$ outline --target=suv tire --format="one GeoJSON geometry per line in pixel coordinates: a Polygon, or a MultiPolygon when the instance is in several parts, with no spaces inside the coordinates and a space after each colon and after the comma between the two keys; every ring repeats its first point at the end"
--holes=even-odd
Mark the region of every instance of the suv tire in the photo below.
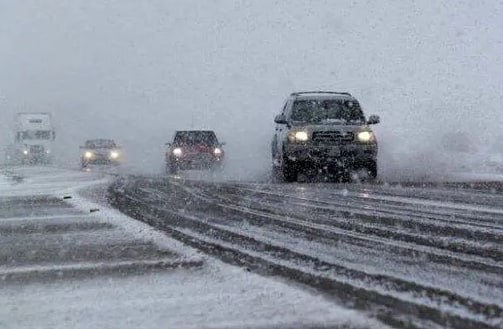
{"type": "Polygon", "coordinates": [[[169,174],[173,174],[171,175],[177,174],[178,170],[178,166],[175,163],[171,162],[167,165],[167,173],[169,174]]]}
{"type": "Polygon", "coordinates": [[[377,163],[374,161],[370,162],[369,162],[366,168],[369,176],[371,180],[373,180],[377,178],[377,163]]]}
{"type": "Polygon", "coordinates": [[[298,172],[294,165],[292,165],[289,161],[285,159],[283,162],[281,169],[283,176],[284,180],[287,182],[293,182],[297,181],[298,172]]]}

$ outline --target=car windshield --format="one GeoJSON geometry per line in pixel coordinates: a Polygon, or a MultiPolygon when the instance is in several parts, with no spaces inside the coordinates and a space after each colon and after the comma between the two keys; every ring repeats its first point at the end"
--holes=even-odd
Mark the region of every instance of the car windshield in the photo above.
{"type": "Polygon", "coordinates": [[[22,140],[50,140],[51,138],[51,131],[42,131],[38,130],[40,131],[25,131],[20,134],[22,140]]]}
{"type": "Polygon", "coordinates": [[[359,123],[366,121],[358,103],[354,101],[331,99],[328,100],[298,100],[294,102],[291,117],[292,120],[297,122],[308,123],[325,124],[358,122],[359,123]]]}
{"type": "Polygon", "coordinates": [[[116,146],[115,142],[112,140],[94,140],[90,141],[87,141],[85,145],[85,147],[89,149],[104,148],[115,148],[116,146]]]}
{"type": "Polygon", "coordinates": [[[185,131],[183,132],[178,132],[175,137],[174,144],[179,145],[192,145],[199,144],[210,145],[214,145],[218,144],[218,142],[215,133],[211,131],[185,131]]]}

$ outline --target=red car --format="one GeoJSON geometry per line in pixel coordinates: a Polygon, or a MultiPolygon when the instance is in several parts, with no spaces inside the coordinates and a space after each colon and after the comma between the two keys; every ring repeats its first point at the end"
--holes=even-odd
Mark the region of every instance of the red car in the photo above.
{"type": "Polygon", "coordinates": [[[222,168],[224,159],[224,151],[221,147],[225,144],[219,142],[214,131],[198,130],[193,130],[189,131],[176,131],[173,142],[168,144],[169,148],[166,154],[166,168],[168,173],[173,174],[177,173],[179,170],[200,169],[206,170],[211,169],[222,168]]]}

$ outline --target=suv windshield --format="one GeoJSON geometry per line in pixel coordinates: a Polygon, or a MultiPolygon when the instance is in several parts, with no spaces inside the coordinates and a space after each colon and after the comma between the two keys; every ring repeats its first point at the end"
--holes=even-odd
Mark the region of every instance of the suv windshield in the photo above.
{"type": "Polygon", "coordinates": [[[115,142],[112,140],[94,140],[90,141],[87,141],[85,145],[85,147],[90,149],[103,148],[115,148],[116,146],[115,142]]]}
{"type": "Polygon", "coordinates": [[[184,131],[180,132],[177,132],[174,140],[174,144],[179,145],[190,145],[197,144],[214,145],[218,144],[218,142],[215,133],[212,131],[184,131]]]}
{"type": "Polygon", "coordinates": [[[366,121],[358,103],[354,101],[348,100],[328,99],[330,100],[315,100],[297,100],[294,102],[292,111],[291,118],[294,121],[305,123],[315,123],[322,124],[341,123],[356,122],[360,123],[366,121]]]}

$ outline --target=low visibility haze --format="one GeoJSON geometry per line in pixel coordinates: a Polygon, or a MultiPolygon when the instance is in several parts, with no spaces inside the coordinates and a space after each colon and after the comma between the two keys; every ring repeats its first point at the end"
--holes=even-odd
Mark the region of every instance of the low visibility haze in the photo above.
{"type": "Polygon", "coordinates": [[[160,172],[163,165],[164,143],[170,140],[176,129],[205,128],[215,130],[226,146],[230,176],[245,179],[264,177],[270,168],[270,141],[274,131],[273,118],[290,92],[301,90],[326,90],[349,91],[359,99],[366,113],[380,115],[382,123],[375,128],[380,144],[380,174],[387,179],[439,177],[451,170],[482,169],[484,160],[493,152],[503,153],[503,145],[497,141],[503,137],[503,1],[347,1],[210,1],[112,0],[106,1],[26,0],[1,0],[0,8],[0,145],[4,146],[13,138],[10,132],[15,113],[20,111],[53,112],[58,134],[57,162],[77,166],[80,146],[86,138],[113,137],[125,148],[132,169],[147,172],[160,172]]]}

